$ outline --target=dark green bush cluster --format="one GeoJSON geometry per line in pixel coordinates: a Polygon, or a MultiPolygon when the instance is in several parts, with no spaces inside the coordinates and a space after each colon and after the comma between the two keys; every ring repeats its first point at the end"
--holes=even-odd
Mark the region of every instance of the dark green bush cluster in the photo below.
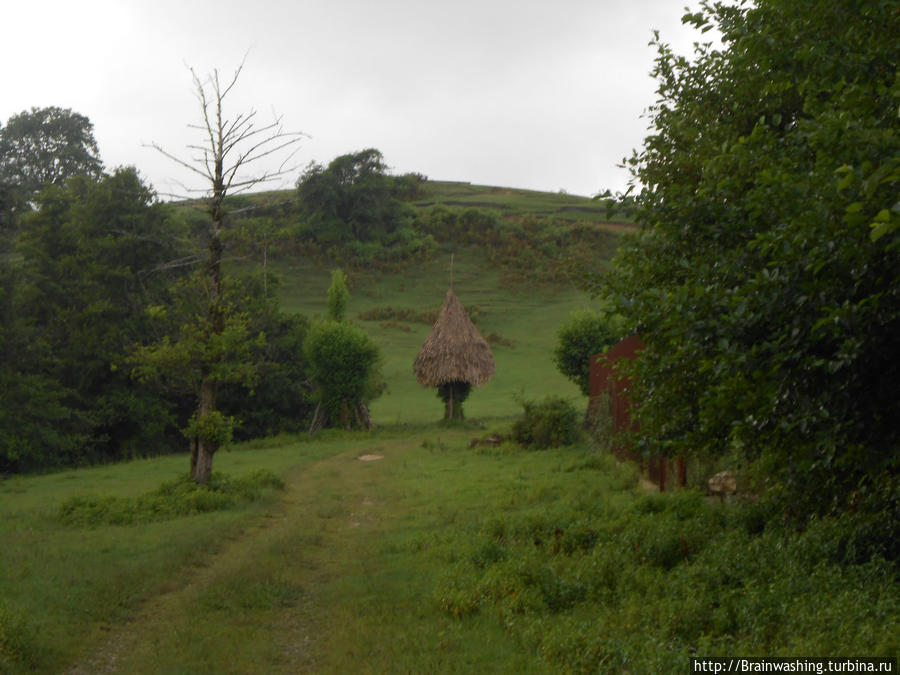
{"type": "Polygon", "coordinates": [[[240,502],[251,502],[259,499],[264,489],[284,489],[284,483],[279,477],[267,470],[259,470],[239,478],[232,478],[224,474],[214,473],[206,486],[199,485],[187,476],[164,483],[152,492],[135,497],[78,495],[65,500],[60,507],[57,515],[64,524],[76,526],[123,525],[163,520],[230,508],[240,502]]]}
{"type": "Polygon", "coordinates": [[[641,334],[647,347],[631,368],[640,447],[673,455],[696,452],[723,458],[736,448],[764,474],[796,521],[864,509],[896,520],[900,470],[900,361],[896,357],[900,324],[900,127],[897,116],[899,41],[881,26],[897,24],[896,2],[872,0],[863,13],[853,0],[766,0],[752,3],[701,3],[702,10],[684,19],[700,31],[721,30],[724,48],[700,47],[685,57],[658,38],[655,66],[658,100],[651,110],[651,132],[626,163],[633,177],[639,234],[623,239],[612,273],[598,276],[592,290],[608,299],[641,334]]]}
{"type": "Polygon", "coordinates": [[[504,218],[498,211],[472,208],[450,208],[438,204],[415,219],[414,225],[418,231],[430,235],[439,243],[476,246],[485,253],[492,262],[504,269],[506,277],[522,280],[568,280],[573,263],[580,268],[597,270],[598,261],[609,259],[618,242],[617,236],[592,225],[580,225],[530,217],[504,218]]]}
{"type": "Polygon", "coordinates": [[[579,415],[573,405],[564,398],[550,396],[540,403],[523,401],[524,413],[513,425],[512,436],[515,441],[526,447],[542,449],[574,444],[580,438],[579,415]]]}
{"type": "Polygon", "coordinates": [[[355,417],[354,409],[361,403],[367,404],[383,393],[384,383],[381,374],[381,355],[377,344],[358,325],[330,320],[323,320],[313,324],[308,332],[303,348],[309,367],[309,375],[316,388],[313,398],[321,405],[329,420],[329,425],[349,428],[359,426],[362,421],[355,417]]]}
{"type": "Polygon", "coordinates": [[[891,656],[900,648],[900,601],[896,563],[884,557],[891,545],[878,536],[864,515],[819,521],[801,533],[772,524],[766,505],[746,503],[728,506],[707,503],[700,493],[686,492],[669,495],[650,494],[615,505],[594,500],[578,506],[569,494],[541,504],[541,508],[490,519],[470,541],[470,554],[458,556],[451,571],[435,588],[434,599],[447,614],[458,618],[479,613],[495,617],[519,640],[570,672],[682,672],[691,654],[763,653],[768,654],[833,653],[837,644],[844,651],[891,656]]]}
{"type": "Polygon", "coordinates": [[[621,316],[598,312],[591,310],[580,310],[570,314],[566,323],[559,327],[557,334],[557,344],[554,350],[553,359],[560,372],[577,385],[585,396],[590,396],[590,357],[605,351],[614,345],[627,334],[621,316]]]}

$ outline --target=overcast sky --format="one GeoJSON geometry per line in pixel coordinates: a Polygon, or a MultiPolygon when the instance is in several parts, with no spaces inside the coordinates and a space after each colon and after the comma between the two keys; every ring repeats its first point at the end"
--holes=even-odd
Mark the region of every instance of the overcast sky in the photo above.
{"type": "Polygon", "coordinates": [[[142,144],[157,142],[174,153],[187,156],[184,146],[196,138],[186,125],[200,120],[187,63],[199,73],[231,74],[247,53],[245,67],[231,102],[234,112],[255,108],[264,122],[276,111],[289,129],[308,133],[296,161],[326,163],[337,156],[370,147],[380,149],[394,173],[416,171],[435,179],[591,195],[603,189],[623,189],[629,176],[616,165],[646,136],[647,120],[641,115],[654,100],[652,29],[681,53],[689,54],[697,34],[681,24],[685,0],[457,0],[448,3],[425,0],[83,0],[79,2],[34,0],[4,3],[4,34],[0,44],[0,122],[30,107],[60,106],[90,117],[106,168],[133,164],[161,192],[178,191],[175,181],[190,182],[186,172],[142,144]]]}

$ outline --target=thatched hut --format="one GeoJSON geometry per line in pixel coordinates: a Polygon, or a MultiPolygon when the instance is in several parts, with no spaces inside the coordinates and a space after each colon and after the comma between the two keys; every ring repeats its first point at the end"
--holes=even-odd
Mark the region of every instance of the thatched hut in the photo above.
{"type": "Polygon", "coordinates": [[[426,340],[414,363],[414,369],[418,382],[426,387],[437,387],[439,396],[445,401],[445,419],[463,419],[462,404],[473,386],[479,386],[488,382],[497,369],[489,346],[469,318],[458,298],[450,289],[430,335],[426,340]]]}

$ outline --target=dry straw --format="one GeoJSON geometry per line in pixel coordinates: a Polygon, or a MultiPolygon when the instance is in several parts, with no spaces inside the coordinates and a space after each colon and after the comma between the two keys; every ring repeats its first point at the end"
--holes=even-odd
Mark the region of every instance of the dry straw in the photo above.
{"type": "Polygon", "coordinates": [[[465,382],[478,387],[488,382],[497,369],[489,346],[469,318],[457,297],[450,289],[430,335],[426,340],[414,363],[414,369],[418,382],[426,387],[434,387],[450,382],[465,382]]]}

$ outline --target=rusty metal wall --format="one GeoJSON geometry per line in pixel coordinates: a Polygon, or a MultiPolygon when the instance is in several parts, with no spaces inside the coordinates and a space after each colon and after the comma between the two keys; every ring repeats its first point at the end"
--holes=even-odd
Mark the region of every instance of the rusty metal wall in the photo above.
{"type": "MultiPolygon", "coordinates": [[[[608,398],[613,430],[616,435],[637,429],[637,424],[632,421],[631,410],[632,406],[629,394],[633,383],[628,378],[618,375],[615,371],[616,364],[623,359],[633,360],[645,346],[639,336],[633,335],[624,339],[604,353],[591,357],[590,366],[590,407],[595,410],[597,406],[606,404],[604,393],[608,398]]],[[[686,472],[684,463],[681,457],[669,461],[662,454],[644,458],[638,456],[622,443],[614,440],[612,446],[616,456],[638,463],[642,472],[664,492],[667,486],[684,486],[686,481],[686,472]]]]}

